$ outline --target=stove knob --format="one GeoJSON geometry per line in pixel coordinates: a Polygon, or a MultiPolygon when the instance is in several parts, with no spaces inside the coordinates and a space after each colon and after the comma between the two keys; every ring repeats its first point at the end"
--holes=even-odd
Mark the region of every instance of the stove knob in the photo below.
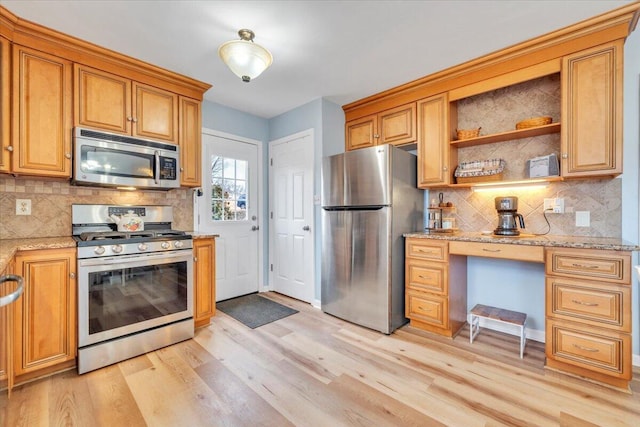
{"type": "Polygon", "coordinates": [[[148,249],[148,245],[144,243],[140,243],[138,246],[138,249],[141,251],[146,251],[148,249]]]}
{"type": "Polygon", "coordinates": [[[117,254],[122,252],[123,251],[123,247],[120,245],[115,245],[111,248],[113,252],[117,254]]]}
{"type": "Polygon", "coordinates": [[[94,253],[98,255],[101,255],[105,253],[105,248],[103,246],[99,246],[94,249],[94,253]]]}
{"type": "Polygon", "coordinates": [[[176,241],[174,244],[175,247],[178,248],[182,248],[184,245],[185,244],[181,241],[176,241]]]}
{"type": "Polygon", "coordinates": [[[161,243],[161,248],[164,249],[169,249],[170,247],[170,243],[165,241],[161,243]]]}

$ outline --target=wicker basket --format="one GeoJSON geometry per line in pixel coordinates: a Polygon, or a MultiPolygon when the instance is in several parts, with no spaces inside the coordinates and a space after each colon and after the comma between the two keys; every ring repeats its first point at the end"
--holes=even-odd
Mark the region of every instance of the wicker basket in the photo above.
{"type": "Polygon", "coordinates": [[[552,117],[548,116],[542,116],[540,117],[536,117],[528,119],[521,121],[516,124],[516,128],[517,130],[546,125],[552,123],[552,117]]]}
{"type": "Polygon", "coordinates": [[[478,127],[480,128],[469,130],[457,130],[457,139],[460,140],[478,137],[480,133],[481,127],[478,127]]]}
{"type": "Polygon", "coordinates": [[[464,162],[458,165],[454,174],[457,183],[463,184],[479,182],[498,181],[502,180],[505,163],[504,159],[488,159],[488,160],[464,162]]]}

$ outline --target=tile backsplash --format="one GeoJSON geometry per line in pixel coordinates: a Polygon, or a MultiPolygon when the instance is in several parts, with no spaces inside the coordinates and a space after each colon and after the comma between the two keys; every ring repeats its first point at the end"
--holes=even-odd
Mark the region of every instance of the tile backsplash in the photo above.
{"type": "MultiPolygon", "coordinates": [[[[444,202],[451,201],[457,209],[452,216],[456,219],[457,227],[462,231],[472,231],[494,230],[497,226],[497,215],[494,202],[495,197],[510,196],[518,196],[518,212],[524,216],[527,233],[542,234],[621,238],[622,203],[621,196],[621,179],[596,180],[592,179],[548,183],[548,188],[533,190],[496,190],[489,192],[477,193],[468,188],[442,189],[444,202]],[[564,198],[565,214],[546,213],[547,224],[543,210],[544,198],[564,198]],[[590,227],[575,227],[575,211],[590,211],[590,227]]],[[[439,190],[431,190],[428,198],[437,200],[439,190]]]]}
{"type": "Polygon", "coordinates": [[[177,189],[166,191],[124,191],[105,188],[73,186],[67,181],[22,177],[16,178],[6,175],[0,175],[0,239],[71,236],[71,204],[160,205],[172,206],[174,218],[173,228],[183,230],[193,230],[193,206],[192,199],[193,189],[177,189]],[[16,216],[16,199],[31,199],[32,214],[27,216],[16,216]]]}

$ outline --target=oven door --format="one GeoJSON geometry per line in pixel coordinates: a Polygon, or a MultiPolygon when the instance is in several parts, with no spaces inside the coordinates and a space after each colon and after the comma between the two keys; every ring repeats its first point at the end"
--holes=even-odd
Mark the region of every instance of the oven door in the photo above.
{"type": "Polygon", "coordinates": [[[78,320],[79,348],[107,340],[150,329],[193,317],[193,257],[191,249],[154,254],[130,255],[78,260],[78,320]]]}

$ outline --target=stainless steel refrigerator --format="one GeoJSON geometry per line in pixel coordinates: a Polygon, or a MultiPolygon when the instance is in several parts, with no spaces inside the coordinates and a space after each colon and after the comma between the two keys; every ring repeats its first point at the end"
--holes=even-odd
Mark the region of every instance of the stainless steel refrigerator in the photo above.
{"type": "Polygon", "coordinates": [[[423,229],[423,191],[416,188],[417,156],[390,145],[382,145],[322,158],[322,209],[321,214],[322,236],[321,287],[321,307],[324,312],[354,323],[388,334],[408,321],[404,315],[404,233],[423,229]]]}

